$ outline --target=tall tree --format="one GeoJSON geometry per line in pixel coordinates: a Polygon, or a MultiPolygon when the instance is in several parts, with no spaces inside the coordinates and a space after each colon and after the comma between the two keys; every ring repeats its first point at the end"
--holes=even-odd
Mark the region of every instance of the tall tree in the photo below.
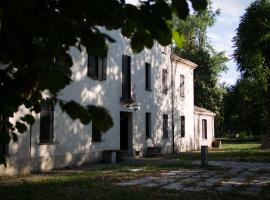
{"type": "Polygon", "coordinates": [[[250,77],[260,82],[261,86],[266,89],[266,95],[260,97],[265,99],[267,114],[268,127],[266,132],[270,133],[270,53],[269,55],[270,49],[270,0],[257,0],[250,5],[246,10],[244,14],[241,19],[236,35],[233,40],[235,46],[234,57],[238,65],[238,69],[242,74],[243,77],[250,77]]]}
{"type": "MultiPolygon", "coordinates": [[[[73,119],[79,119],[82,123],[87,124],[94,118],[100,117],[99,121],[103,122],[96,128],[105,131],[112,126],[112,121],[105,109],[93,106],[85,107],[74,101],[65,102],[58,97],[58,92],[72,82],[71,75],[72,59],[68,51],[71,46],[81,50],[84,46],[88,54],[104,56],[107,50],[107,41],[114,42],[113,38],[101,32],[98,27],[104,27],[109,30],[121,28],[122,34],[130,39],[132,49],[136,52],[140,52],[144,47],[151,48],[155,39],[162,45],[168,45],[174,36],[176,43],[181,44],[179,34],[171,31],[172,13],[184,20],[189,13],[188,0],[145,0],[138,6],[126,4],[124,0],[79,0],[75,1],[59,0],[29,0],[25,1],[13,0],[0,0],[0,114],[11,118],[19,106],[23,105],[31,111],[39,114],[42,101],[42,93],[45,89],[50,92],[54,102],[59,103],[62,109],[73,119]],[[97,116],[97,111],[103,114],[97,116]]],[[[8,123],[10,134],[5,132],[0,134],[0,144],[9,143],[11,135],[15,141],[17,139],[16,131],[22,133],[27,130],[26,123],[31,124],[35,121],[31,113],[24,116],[14,124],[8,123]]],[[[189,0],[196,11],[204,9],[207,4],[207,0],[189,0]]],[[[0,163],[4,162],[3,156],[0,155],[0,163]]]]}
{"type": "Polygon", "coordinates": [[[186,58],[198,64],[198,68],[194,72],[194,99],[195,105],[203,107],[213,111],[217,114],[216,120],[218,127],[221,127],[220,123],[222,123],[223,119],[221,112],[222,110],[223,96],[225,91],[223,86],[218,83],[219,74],[227,69],[225,64],[227,60],[224,52],[216,52],[210,42],[207,36],[207,29],[214,25],[216,16],[220,14],[219,10],[213,12],[213,8],[211,6],[211,1],[207,1],[209,2],[208,7],[205,11],[198,13],[196,12],[185,20],[181,20],[175,19],[174,24],[176,30],[183,34],[186,40],[184,44],[183,48],[175,48],[175,53],[184,58],[186,58]]]}

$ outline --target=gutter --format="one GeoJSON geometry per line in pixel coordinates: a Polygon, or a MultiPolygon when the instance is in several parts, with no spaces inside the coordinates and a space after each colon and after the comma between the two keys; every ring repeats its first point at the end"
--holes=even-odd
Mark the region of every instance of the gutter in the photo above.
{"type": "MultiPolygon", "coordinates": [[[[171,125],[172,129],[172,153],[175,153],[175,144],[174,137],[175,139],[174,126],[174,80],[173,65],[173,60],[172,53],[170,57],[171,67],[171,91],[172,89],[171,96],[171,103],[172,107],[171,111],[172,117],[171,125]]],[[[171,53],[172,51],[172,46],[171,48],[171,53]]]]}

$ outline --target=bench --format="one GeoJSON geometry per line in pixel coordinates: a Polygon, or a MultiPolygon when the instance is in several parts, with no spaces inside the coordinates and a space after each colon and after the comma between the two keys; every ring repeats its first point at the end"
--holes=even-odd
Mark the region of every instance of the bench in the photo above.
{"type": "Polygon", "coordinates": [[[103,153],[103,162],[106,163],[113,163],[122,162],[127,158],[128,152],[127,150],[104,150],[103,153]]]}
{"type": "Polygon", "coordinates": [[[147,150],[147,154],[149,157],[153,157],[161,155],[161,147],[159,146],[154,146],[152,147],[148,147],[147,150]]]}

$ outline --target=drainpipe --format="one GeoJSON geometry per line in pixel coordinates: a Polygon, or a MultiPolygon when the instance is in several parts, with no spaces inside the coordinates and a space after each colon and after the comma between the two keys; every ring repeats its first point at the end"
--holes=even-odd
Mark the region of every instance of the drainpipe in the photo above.
{"type": "MultiPolygon", "coordinates": [[[[174,80],[173,65],[172,52],[170,56],[171,68],[171,91],[172,89],[171,96],[171,103],[172,107],[171,111],[172,119],[171,123],[172,129],[172,153],[175,153],[175,144],[174,137],[175,139],[174,130],[174,80]]],[[[172,51],[172,46],[171,48],[171,53],[172,51]]]]}

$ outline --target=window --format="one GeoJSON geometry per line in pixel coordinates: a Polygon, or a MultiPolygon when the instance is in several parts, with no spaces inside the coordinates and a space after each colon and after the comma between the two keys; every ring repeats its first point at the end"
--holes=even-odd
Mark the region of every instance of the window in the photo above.
{"type": "Polygon", "coordinates": [[[202,139],[207,139],[207,120],[206,119],[202,119],[202,139]]]}
{"type": "Polygon", "coordinates": [[[184,83],[185,83],[185,79],[184,75],[180,75],[180,97],[183,97],[181,98],[185,97],[185,90],[184,92],[185,88],[184,83]]]}
{"type": "Polygon", "coordinates": [[[168,138],[168,115],[167,114],[163,114],[163,138],[168,138]]]}
{"type": "Polygon", "coordinates": [[[40,114],[40,143],[53,143],[54,135],[54,106],[51,100],[45,100],[42,106],[40,114]]]}
{"type": "MultiPolygon", "coordinates": [[[[7,134],[8,134],[9,131],[8,126],[8,121],[9,123],[8,117],[4,116],[1,112],[0,114],[0,137],[2,137],[7,134]]],[[[9,145],[7,144],[1,144],[0,142],[0,155],[8,155],[9,151],[9,145]]]]}
{"type": "Polygon", "coordinates": [[[151,91],[151,65],[149,63],[145,63],[145,90],[151,91]]]}
{"type": "Polygon", "coordinates": [[[185,137],[185,116],[181,116],[181,123],[180,121],[181,125],[181,128],[180,126],[181,129],[180,128],[181,135],[181,137],[185,137]]]}
{"type": "Polygon", "coordinates": [[[167,86],[167,75],[168,73],[166,69],[163,69],[162,72],[162,92],[165,94],[167,94],[168,87],[167,86]]]}
{"type": "Polygon", "coordinates": [[[145,126],[146,134],[146,138],[151,138],[151,113],[146,113],[146,128],[145,126]]]}
{"type": "Polygon", "coordinates": [[[122,58],[122,99],[131,99],[131,60],[130,56],[123,55],[122,58]]]}
{"type": "Polygon", "coordinates": [[[97,56],[89,55],[88,58],[88,76],[95,80],[106,80],[107,76],[107,57],[101,58],[97,56]]]}
{"type": "Polygon", "coordinates": [[[95,142],[100,142],[102,137],[102,135],[101,131],[100,131],[96,128],[94,123],[92,123],[92,141],[95,142]]]}

